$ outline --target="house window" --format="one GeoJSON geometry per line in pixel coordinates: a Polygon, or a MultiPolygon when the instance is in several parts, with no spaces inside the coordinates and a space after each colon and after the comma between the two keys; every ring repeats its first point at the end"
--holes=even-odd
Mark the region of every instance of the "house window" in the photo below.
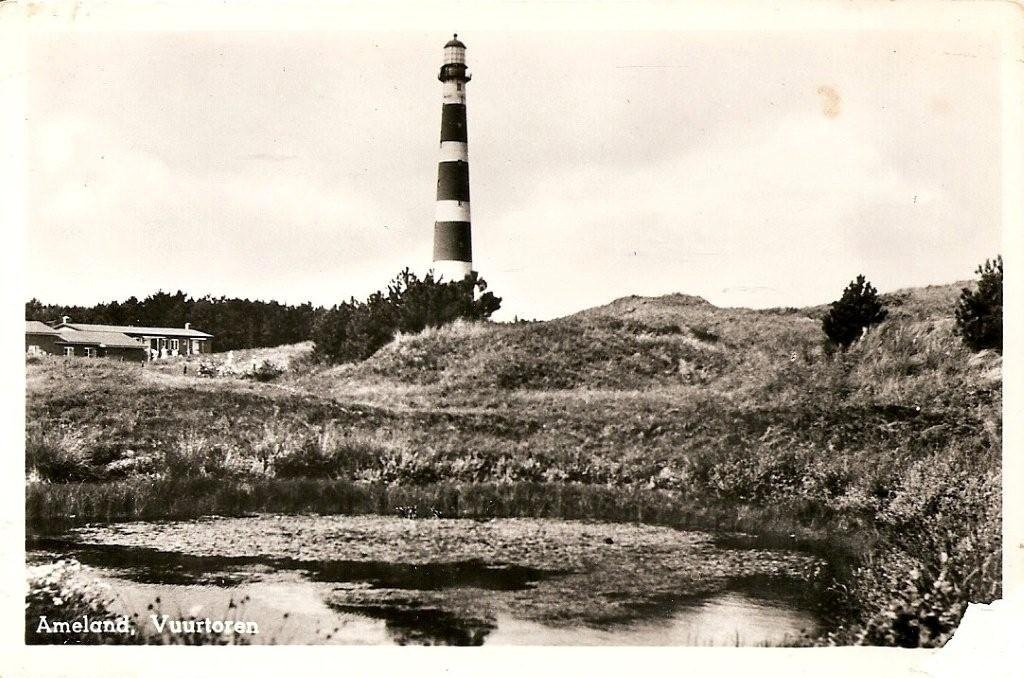
{"type": "Polygon", "coordinates": [[[70,346],[66,346],[63,350],[63,355],[66,356],[73,356],[74,354],[74,347],[70,346]]]}
{"type": "Polygon", "coordinates": [[[177,339],[170,339],[170,349],[176,352],[179,348],[179,340],[177,339]]]}
{"type": "Polygon", "coordinates": [[[92,347],[85,347],[84,351],[85,357],[93,358],[97,356],[97,349],[92,347]]]}

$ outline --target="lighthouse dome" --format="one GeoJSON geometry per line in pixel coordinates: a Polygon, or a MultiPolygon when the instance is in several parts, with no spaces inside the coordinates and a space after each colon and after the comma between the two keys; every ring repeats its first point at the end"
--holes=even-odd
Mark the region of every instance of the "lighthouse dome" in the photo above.
{"type": "Polygon", "coordinates": [[[457,34],[454,34],[452,39],[445,44],[444,48],[456,47],[464,49],[466,48],[466,45],[457,39],[457,34]]]}

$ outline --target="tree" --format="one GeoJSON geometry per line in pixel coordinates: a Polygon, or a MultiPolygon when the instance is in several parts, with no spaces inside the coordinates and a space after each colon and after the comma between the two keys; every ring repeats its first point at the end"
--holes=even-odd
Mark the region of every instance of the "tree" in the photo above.
{"type": "Polygon", "coordinates": [[[971,350],[994,349],[1001,353],[1003,342],[1002,314],[1003,298],[1003,262],[1000,254],[995,260],[987,260],[975,270],[979,277],[976,291],[963,288],[955,312],[957,333],[961,336],[963,341],[971,350]]]}
{"type": "Polygon", "coordinates": [[[461,280],[450,282],[434,278],[433,273],[429,273],[421,280],[406,267],[389,286],[388,299],[397,314],[397,330],[407,333],[417,333],[428,327],[437,327],[458,319],[479,320],[489,318],[500,306],[501,299],[486,291],[488,285],[475,271],[461,280]]]}
{"type": "Polygon", "coordinates": [[[42,321],[47,319],[46,309],[40,301],[34,297],[29,301],[25,303],[25,319],[42,321]]]}
{"type": "Polygon", "coordinates": [[[887,310],[878,298],[877,291],[861,274],[844,289],[841,299],[831,302],[831,308],[822,321],[823,330],[831,343],[846,349],[861,336],[866,328],[883,321],[887,316],[887,310]]]}
{"type": "Polygon", "coordinates": [[[458,319],[481,320],[488,318],[500,307],[501,299],[487,290],[487,283],[474,272],[461,281],[446,282],[428,273],[422,280],[406,268],[394,278],[385,292],[375,292],[363,302],[352,299],[337,305],[317,316],[312,333],[317,359],[332,363],[356,361],[366,359],[394,338],[397,333],[417,333],[428,327],[438,327],[458,319]]]}

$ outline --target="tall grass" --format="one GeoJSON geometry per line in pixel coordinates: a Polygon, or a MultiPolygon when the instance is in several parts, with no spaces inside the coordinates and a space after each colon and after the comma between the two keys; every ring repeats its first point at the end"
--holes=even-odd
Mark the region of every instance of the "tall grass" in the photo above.
{"type": "MultiPolygon", "coordinates": [[[[175,479],[135,479],[113,482],[30,486],[27,494],[26,515],[31,532],[59,531],[83,522],[195,518],[208,515],[241,516],[256,513],[304,513],[354,515],[370,514],[480,519],[526,517],[644,523],[686,529],[757,533],[765,537],[776,537],[786,544],[830,543],[833,555],[841,556],[852,541],[830,539],[835,517],[808,506],[778,505],[759,506],[727,501],[690,501],[671,491],[559,483],[435,483],[419,485],[385,485],[312,478],[251,481],[191,477],[175,479]]],[[[868,540],[856,546],[866,548],[868,540]]]]}
{"type": "Polygon", "coordinates": [[[80,429],[67,426],[47,426],[32,422],[28,425],[25,438],[26,454],[26,469],[30,479],[35,481],[64,482],[79,482],[96,479],[98,475],[92,461],[88,441],[84,432],[80,429]]]}

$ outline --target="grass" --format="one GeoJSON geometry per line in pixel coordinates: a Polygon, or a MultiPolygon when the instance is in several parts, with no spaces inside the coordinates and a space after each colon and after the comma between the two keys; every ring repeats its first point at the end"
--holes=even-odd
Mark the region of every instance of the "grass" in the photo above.
{"type": "Polygon", "coordinates": [[[271,383],[181,374],[176,368],[51,359],[28,364],[28,516],[30,521],[151,519],[258,511],[390,513],[414,506],[414,513],[479,517],[521,515],[652,522],[683,527],[745,531],[821,543],[851,565],[840,569],[850,608],[844,628],[823,641],[940,646],[952,633],[966,600],[992,600],[999,592],[1001,357],[993,352],[969,353],[953,333],[952,312],[959,284],[886,294],[895,311],[844,354],[824,350],[819,320],[821,309],[718,309],[695,297],[628,298],[552,322],[512,324],[458,324],[399,338],[363,363],[332,367],[314,366],[302,357],[309,347],[286,347],[285,372],[271,383]],[[920,572],[919,578],[894,580],[892,573],[920,572]]]}

